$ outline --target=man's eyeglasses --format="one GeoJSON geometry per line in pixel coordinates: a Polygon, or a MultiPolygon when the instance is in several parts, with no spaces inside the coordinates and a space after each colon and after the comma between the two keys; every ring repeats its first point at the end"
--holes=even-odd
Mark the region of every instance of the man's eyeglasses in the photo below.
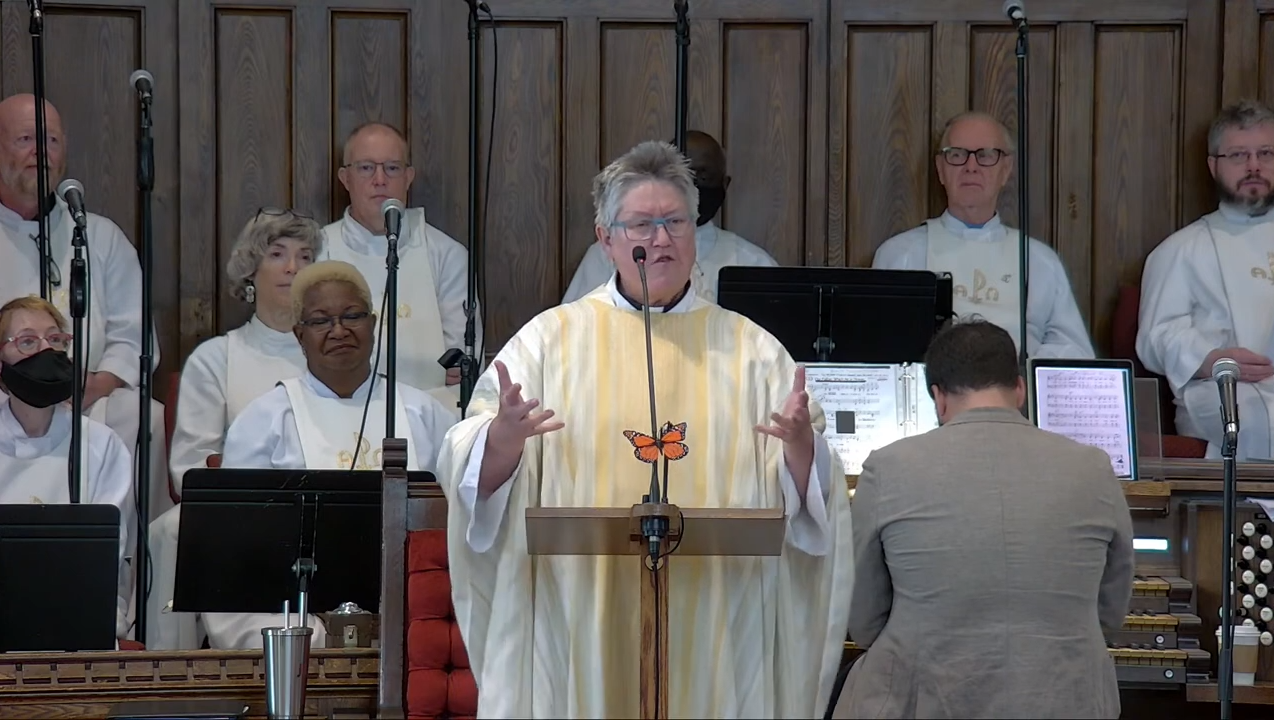
{"type": "Polygon", "coordinates": [[[339,321],[344,329],[351,329],[360,327],[370,319],[370,312],[353,312],[334,316],[313,317],[299,321],[300,325],[316,331],[327,332],[334,328],[335,324],[339,321]]]}
{"type": "Polygon", "coordinates": [[[303,219],[313,219],[313,216],[307,213],[296,210],[270,206],[272,207],[263,207],[259,208],[254,216],[254,222],[260,219],[261,216],[280,216],[289,215],[303,219]]]}
{"type": "Polygon", "coordinates": [[[20,353],[30,355],[39,351],[42,342],[46,342],[54,351],[63,352],[67,350],[73,338],[71,334],[58,332],[44,336],[32,335],[24,335],[6,338],[5,343],[13,343],[20,353]]]}
{"type": "Polygon", "coordinates": [[[402,161],[373,162],[367,161],[358,161],[346,165],[345,168],[350,168],[361,178],[369,178],[373,177],[378,167],[383,169],[386,177],[392,178],[396,178],[401,176],[410,165],[402,161]]]}
{"type": "Polygon", "coordinates": [[[623,228],[626,236],[630,241],[648,241],[654,238],[660,226],[665,229],[670,237],[677,238],[687,233],[691,229],[690,219],[682,217],[675,217],[671,218],[661,218],[641,219],[624,222],[616,222],[611,224],[611,228],[623,228]]]}
{"type": "Polygon", "coordinates": [[[975,157],[978,165],[985,167],[995,166],[1003,156],[1008,156],[1009,152],[996,148],[984,148],[973,150],[957,147],[944,147],[941,152],[946,163],[953,166],[965,166],[971,156],[975,157]]]}
{"type": "Polygon", "coordinates": [[[1245,165],[1249,163],[1254,154],[1259,164],[1268,166],[1274,164],[1274,148],[1266,147],[1252,151],[1248,149],[1239,149],[1223,154],[1216,154],[1214,158],[1222,159],[1232,165],[1239,166],[1245,165]]]}

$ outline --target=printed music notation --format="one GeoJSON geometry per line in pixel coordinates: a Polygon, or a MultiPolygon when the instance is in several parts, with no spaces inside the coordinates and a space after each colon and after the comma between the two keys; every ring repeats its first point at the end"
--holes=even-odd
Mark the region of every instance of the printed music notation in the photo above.
{"type": "Polygon", "coordinates": [[[898,369],[892,366],[820,367],[809,365],[806,372],[806,388],[810,395],[823,409],[828,424],[824,435],[834,453],[839,455],[847,474],[860,474],[863,462],[870,452],[903,437],[898,396],[898,369]]]}
{"type": "Polygon", "coordinates": [[[1080,443],[1100,448],[1107,452],[1117,475],[1126,476],[1132,473],[1132,449],[1127,396],[1124,371],[1117,369],[1083,368],[1079,369],[1042,369],[1037,371],[1036,383],[1037,416],[1039,428],[1060,434],[1080,443]]]}

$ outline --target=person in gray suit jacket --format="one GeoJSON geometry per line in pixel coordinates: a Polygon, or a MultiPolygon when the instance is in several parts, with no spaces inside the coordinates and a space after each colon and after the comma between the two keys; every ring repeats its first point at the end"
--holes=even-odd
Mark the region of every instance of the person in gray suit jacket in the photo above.
{"type": "Polygon", "coordinates": [[[952,324],[935,337],[925,359],[927,381],[941,424],[936,430],[896,442],[872,453],[864,462],[852,506],[856,574],[849,619],[850,638],[866,650],[850,671],[831,718],[999,718],[1119,718],[1120,702],[1114,665],[1102,629],[1119,629],[1129,608],[1134,573],[1131,516],[1107,453],[1037,428],[1020,414],[1026,393],[1012,337],[990,322],[974,321],[952,324]]]}

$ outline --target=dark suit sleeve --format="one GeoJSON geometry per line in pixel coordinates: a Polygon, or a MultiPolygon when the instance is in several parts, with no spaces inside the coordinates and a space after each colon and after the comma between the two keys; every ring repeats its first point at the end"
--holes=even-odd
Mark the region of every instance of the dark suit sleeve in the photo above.
{"type": "Polygon", "coordinates": [[[863,470],[858,479],[852,504],[852,518],[855,564],[855,572],[849,619],[850,639],[865,649],[876,639],[886,624],[892,604],[892,582],[885,558],[881,536],[880,486],[877,468],[879,457],[873,453],[864,462],[863,470]]]}
{"type": "Polygon", "coordinates": [[[1121,628],[1128,613],[1134,578],[1135,556],[1133,546],[1133,534],[1131,516],[1121,484],[1110,469],[1103,453],[1103,464],[1106,468],[1101,485],[1112,519],[1114,534],[1108,547],[1106,564],[1099,592],[1099,618],[1103,627],[1112,630],[1121,628]]]}

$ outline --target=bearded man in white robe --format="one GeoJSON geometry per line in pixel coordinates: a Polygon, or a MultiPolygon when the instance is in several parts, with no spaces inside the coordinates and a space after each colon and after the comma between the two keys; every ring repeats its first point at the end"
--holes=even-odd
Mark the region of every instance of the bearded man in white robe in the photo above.
{"type": "Polygon", "coordinates": [[[649,489],[649,461],[639,455],[644,435],[680,441],[662,450],[670,462],[669,502],[687,508],[783,508],[787,534],[779,557],[672,557],[668,571],[668,714],[670,718],[818,718],[824,714],[844,647],[852,572],[849,500],[842,467],[822,436],[824,414],[804,389],[805,373],[774,337],[745,318],[699,298],[689,278],[695,262],[694,225],[699,200],[687,161],[671,144],[647,141],[604,168],[594,183],[597,238],[618,270],[608,283],[579,301],[540,313],[512,338],[478,382],[468,418],[448,432],[437,468],[448,502],[448,544],[454,606],[479,693],[480,718],[636,718],[639,714],[639,606],[642,560],[635,556],[529,556],[525,518],[528,507],[630,507],[649,489]],[[650,424],[641,278],[633,255],[637,246],[645,250],[657,405],[666,435],[646,430],[650,424]]]}
{"type": "MultiPolygon", "coordinates": [[[[948,120],[935,159],[938,177],[946,193],[948,207],[941,216],[926,221],[923,225],[888,239],[876,251],[873,268],[926,270],[951,273],[954,285],[953,306],[956,314],[963,317],[976,314],[1006,330],[1021,350],[1020,232],[1003,224],[997,211],[1000,196],[1012,172],[1016,148],[1009,130],[993,116],[978,112],[964,112],[948,120]]],[[[1032,237],[1028,244],[1027,355],[1038,358],[1092,359],[1095,354],[1061,260],[1051,247],[1032,237]]]]}
{"type": "Polygon", "coordinates": [[[1243,101],[1221,110],[1208,135],[1208,164],[1220,200],[1219,208],[1168,237],[1148,256],[1142,278],[1137,353],[1146,368],[1167,378],[1177,404],[1176,426],[1179,433],[1208,440],[1208,457],[1219,458],[1223,432],[1218,387],[1211,377],[1216,360],[1229,357],[1239,364],[1238,403],[1241,412],[1237,459],[1271,459],[1271,412],[1274,408],[1274,238],[1274,111],[1257,101],[1243,101]]]}
{"type": "MultiPolygon", "coordinates": [[[[398,373],[400,381],[434,395],[448,407],[459,406],[460,367],[443,368],[438,359],[451,349],[464,350],[468,285],[468,250],[425,219],[424,208],[410,208],[403,215],[398,246],[398,373]]],[[[325,237],[323,259],[341,260],[354,265],[368,282],[381,321],[377,331],[383,335],[389,317],[384,313],[388,244],[382,204],[390,198],[406,203],[408,190],[415,177],[415,168],[410,164],[408,143],[401,132],[386,123],[367,123],[353,130],[345,143],[338,178],[351,200],[342,218],[324,228],[325,237]]],[[[483,345],[481,317],[475,317],[476,361],[482,365],[483,345]]],[[[382,340],[378,370],[384,373],[388,356],[382,340]]]]}
{"type": "MultiPolygon", "coordinates": [[[[93,213],[87,213],[86,250],[90,303],[84,322],[86,379],[83,402],[86,415],[114,430],[130,451],[136,450],[140,412],[138,392],[142,335],[141,269],[136,250],[115,222],[93,213]]],[[[0,243],[6,263],[0,264],[0,299],[40,294],[40,250],[38,246],[38,211],[35,134],[35,98],[30,94],[18,94],[0,101],[0,243]]],[[[44,206],[48,211],[50,301],[70,320],[69,302],[73,223],[65,202],[51,193],[44,206]]],[[[164,413],[162,403],[151,400],[150,516],[152,520],[171,507],[165,452],[164,413]]],[[[48,141],[48,189],[53,190],[65,176],[67,141],[58,111],[46,101],[46,133],[48,141]]],[[[155,338],[152,361],[157,368],[161,354],[155,338]]],[[[92,199],[91,186],[85,192],[92,199]]]]}

